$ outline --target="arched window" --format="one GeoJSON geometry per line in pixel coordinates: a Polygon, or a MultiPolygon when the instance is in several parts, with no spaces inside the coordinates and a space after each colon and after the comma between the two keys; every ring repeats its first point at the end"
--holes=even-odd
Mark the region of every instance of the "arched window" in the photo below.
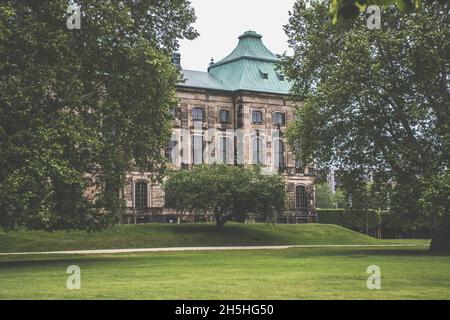
{"type": "Polygon", "coordinates": [[[304,210],[307,209],[307,198],[306,187],[301,185],[297,185],[295,189],[295,208],[304,210]]]}
{"type": "Polygon", "coordinates": [[[175,140],[170,140],[165,150],[165,157],[167,162],[172,163],[176,163],[177,159],[177,146],[178,142],[175,140]]]}
{"type": "Polygon", "coordinates": [[[169,109],[169,112],[172,118],[175,119],[176,119],[177,108],[175,107],[173,107],[169,109]]]}
{"type": "Polygon", "coordinates": [[[136,208],[147,208],[148,206],[148,184],[145,182],[136,182],[135,184],[134,197],[135,203],[134,203],[136,208]]]}
{"type": "Polygon", "coordinates": [[[284,126],[285,124],[285,114],[281,112],[274,112],[272,116],[273,124],[273,125],[278,126],[284,126]]]}
{"type": "Polygon", "coordinates": [[[258,110],[254,110],[252,113],[252,122],[255,124],[260,124],[264,121],[263,120],[262,112],[258,110]]]}
{"type": "Polygon", "coordinates": [[[274,157],[275,155],[274,162],[275,166],[281,169],[285,167],[285,159],[284,154],[285,148],[284,143],[281,139],[277,139],[273,142],[275,142],[274,147],[274,157]]]}
{"type": "Polygon", "coordinates": [[[203,121],[204,118],[203,113],[203,109],[198,107],[196,107],[192,109],[192,117],[193,121],[203,121]]]}
{"type": "Polygon", "coordinates": [[[219,122],[223,124],[226,124],[230,123],[230,112],[227,110],[220,110],[219,113],[219,122]]]}

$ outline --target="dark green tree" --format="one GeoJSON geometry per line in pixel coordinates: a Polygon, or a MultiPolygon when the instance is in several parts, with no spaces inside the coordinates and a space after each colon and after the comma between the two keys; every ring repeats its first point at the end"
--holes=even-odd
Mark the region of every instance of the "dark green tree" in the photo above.
{"type": "Polygon", "coordinates": [[[413,10],[417,10],[421,8],[422,2],[421,0],[331,0],[329,7],[330,14],[332,18],[333,24],[341,20],[346,19],[355,18],[362,13],[365,12],[366,8],[371,5],[376,5],[380,7],[385,8],[389,6],[394,5],[402,12],[412,12],[413,10]]]}
{"type": "Polygon", "coordinates": [[[276,174],[270,175],[265,175],[261,174],[260,167],[252,170],[252,179],[250,183],[250,197],[251,201],[250,206],[250,212],[257,214],[265,218],[266,223],[275,223],[277,214],[282,214],[286,207],[287,196],[286,189],[286,183],[281,175],[276,174]]]}
{"type": "Polygon", "coordinates": [[[436,230],[431,249],[450,252],[450,202],[443,187],[450,185],[447,173],[450,167],[450,98],[450,55],[449,2],[425,2],[421,9],[405,15],[394,8],[386,8],[382,13],[382,30],[368,30],[363,17],[331,24],[327,16],[328,8],[326,4],[318,2],[307,8],[299,1],[295,6],[286,30],[294,53],[292,57],[284,57],[283,68],[286,74],[294,82],[293,94],[306,100],[298,112],[298,120],[290,127],[288,135],[291,144],[299,146],[300,156],[305,161],[315,161],[318,168],[333,166],[347,173],[347,179],[354,179],[348,186],[357,186],[360,178],[371,174],[384,175],[384,181],[392,186],[392,211],[402,215],[405,220],[424,211],[422,203],[428,203],[426,212],[435,222],[436,230]],[[440,187],[433,187],[435,181],[440,187]],[[439,238],[439,245],[434,245],[439,238]]]}
{"type": "Polygon", "coordinates": [[[81,7],[81,29],[68,30],[66,25],[68,1],[63,0],[41,1],[20,1],[8,0],[0,2],[0,227],[6,229],[21,227],[50,230],[74,228],[87,229],[100,229],[116,222],[124,207],[120,195],[125,178],[125,172],[130,169],[160,172],[164,163],[161,153],[170,134],[170,109],[176,105],[175,86],[179,79],[178,72],[171,62],[171,54],[178,48],[178,39],[193,39],[197,35],[191,26],[195,19],[194,11],[186,0],[110,1],[78,0],[81,7]]]}
{"type": "Polygon", "coordinates": [[[222,228],[226,222],[231,220],[244,221],[249,213],[259,214],[265,217],[267,221],[271,221],[275,213],[281,213],[285,206],[286,196],[285,185],[281,176],[277,175],[262,175],[259,167],[251,168],[215,164],[213,165],[200,165],[188,170],[173,171],[165,182],[166,200],[167,206],[176,210],[181,213],[212,213],[215,217],[217,227],[222,228]]]}

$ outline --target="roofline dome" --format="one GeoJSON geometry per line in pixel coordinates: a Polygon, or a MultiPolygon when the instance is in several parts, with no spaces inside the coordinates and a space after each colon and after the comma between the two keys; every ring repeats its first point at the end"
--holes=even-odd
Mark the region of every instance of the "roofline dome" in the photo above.
{"type": "Polygon", "coordinates": [[[249,37],[258,38],[262,38],[262,35],[261,35],[254,31],[248,30],[250,31],[247,31],[243,34],[238,37],[239,40],[245,38],[249,37]]]}
{"type": "Polygon", "coordinates": [[[208,68],[208,71],[213,68],[239,60],[244,59],[258,60],[265,61],[276,62],[280,59],[270,51],[264,44],[262,40],[262,35],[261,35],[254,31],[245,31],[242,35],[238,37],[239,40],[237,45],[233,51],[227,56],[218,62],[208,68]]]}

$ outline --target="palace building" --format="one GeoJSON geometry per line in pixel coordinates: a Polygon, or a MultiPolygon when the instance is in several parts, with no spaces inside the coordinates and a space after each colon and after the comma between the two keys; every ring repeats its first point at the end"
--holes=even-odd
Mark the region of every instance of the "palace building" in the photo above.
{"type": "MultiPolygon", "coordinates": [[[[238,45],[228,56],[217,62],[211,61],[207,71],[182,70],[181,57],[178,53],[174,55],[173,62],[180,68],[183,78],[177,87],[178,107],[174,110],[173,135],[165,153],[169,166],[176,168],[188,168],[196,164],[209,163],[226,163],[232,165],[246,165],[260,164],[268,174],[281,173],[285,180],[289,199],[286,214],[278,217],[279,223],[299,223],[316,221],[314,191],[313,185],[314,177],[313,169],[296,160],[283,137],[289,122],[293,120],[295,106],[302,103],[292,101],[289,96],[291,84],[276,67],[279,58],[262,43],[262,36],[253,31],[247,31],[239,37],[238,45]]],[[[180,216],[165,207],[164,191],[161,185],[152,181],[152,173],[130,172],[127,176],[127,185],[124,191],[128,214],[124,217],[124,223],[155,222],[172,222],[213,219],[213,217],[198,217],[180,216]]]]}

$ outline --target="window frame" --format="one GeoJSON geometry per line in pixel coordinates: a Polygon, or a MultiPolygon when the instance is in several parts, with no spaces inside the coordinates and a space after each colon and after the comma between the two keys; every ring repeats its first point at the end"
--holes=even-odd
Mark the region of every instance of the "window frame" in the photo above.
{"type": "Polygon", "coordinates": [[[304,174],[305,172],[305,167],[303,163],[303,161],[296,159],[295,158],[294,163],[295,173],[298,174],[304,174]]]}
{"type": "Polygon", "coordinates": [[[260,110],[252,110],[252,123],[255,124],[263,124],[263,112],[260,110]],[[257,116],[254,115],[260,115],[260,121],[255,121],[257,120],[257,116]]]}
{"type": "Polygon", "coordinates": [[[193,136],[192,134],[191,144],[192,144],[191,148],[192,156],[192,164],[195,165],[204,164],[205,162],[204,156],[205,144],[204,135],[195,134],[193,136]],[[196,146],[196,139],[200,138],[201,145],[201,149],[197,149],[196,146]],[[201,153],[200,162],[198,161],[198,157],[200,151],[201,153]]]}
{"type": "Polygon", "coordinates": [[[228,154],[229,150],[232,150],[232,138],[229,136],[225,135],[221,135],[220,137],[219,135],[219,156],[220,154],[219,162],[223,164],[231,164],[233,163],[229,163],[232,158],[233,157],[228,157],[228,154]]]}
{"type": "Polygon", "coordinates": [[[134,208],[140,209],[144,209],[148,208],[148,182],[144,181],[137,181],[135,182],[134,183],[134,192],[133,196],[134,204],[134,208]]]}
{"type": "Polygon", "coordinates": [[[286,167],[285,154],[285,148],[286,150],[285,142],[281,139],[275,139],[274,142],[274,155],[277,155],[278,157],[277,165],[279,169],[283,169],[286,167]],[[281,158],[280,156],[281,154],[281,158]]]}
{"type": "Polygon", "coordinates": [[[224,109],[220,109],[219,112],[219,123],[224,124],[230,124],[231,122],[231,112],[228,110],[224,109]],[[222,114],[225,114],[225,119],[221,119],[223,118],[222,114]]]}
{"type": "Polygon", "coordinates": [[[308,208],[308,200],[307,189],[305,185],[301,185],[301,184],[295,186],[295,209],[303,210],[307,210],[308,208]],[[300,193],[299,190],[302,190],[300,193]]]}
{"type": "Polygon", "coordinates": [[[252,147],[251,145],[252,151],[252,164],[254,165],[265,164],[265,160],[264,153],[265,152],[264,147],[264,140],[260,135],[258,130],[256,134],[256,135],[252,140],[252,147]],[[256,151],[255,149],[256,146],[256,151]],[[256,158],[255,156],[256,153],[256,158]]]}
{"type": "Polygon", "coordinates": [[[205,117],[203,108],[199,107],[194,107],[193,109],[192,107],[191,113],[192,121],[195,122],[203,122],[205,117]],[[199,113],[201,116],[202,117],[198,117],[199,113]]]}
{"type": "Polygon", "coordinates": [[[286,116],[284,112],[278,111],[276,111],[272,113],[272,124],[275,126],[285,126],[286,122],[286,116]],[[276,122],[276,120],[278,116],[281,116],[281,123],[276,122]]]}
{"type": "Polygon", "coordinates": [[[165,150],[165,156],[166,162],[171,163],[175,163],[175,159],[172,156],[173,151],[176,147],[178,145],[178,141],[176,140],[170,140],[165,150]]]}

